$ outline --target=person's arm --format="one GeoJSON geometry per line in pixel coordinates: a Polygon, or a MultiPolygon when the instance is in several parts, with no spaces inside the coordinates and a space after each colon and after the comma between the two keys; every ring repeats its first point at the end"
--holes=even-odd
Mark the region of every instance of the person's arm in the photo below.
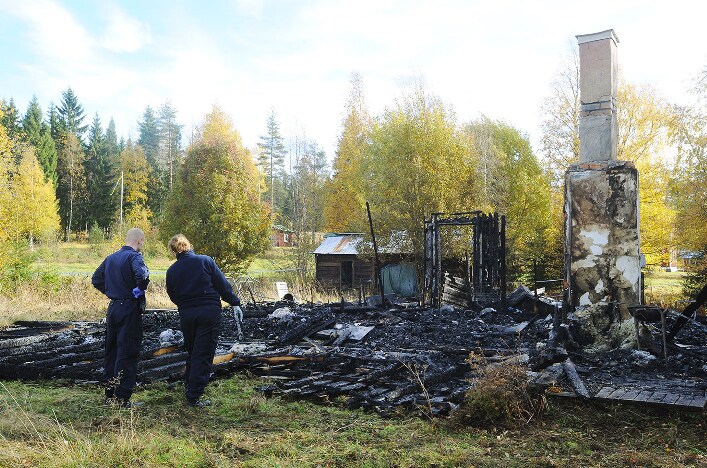
{"type": "Polygon", "coordinates": [[[166,273],[166,290],[169,297],[172,302],[176,304],[175,297],[176,297],[174,287],[174,274],[171,270],[171,268],[169,268],[166,273]]]}
{"type": "Polygon", "coordinates": [[[101,292],[105,295],[105,259],[95,271],[92,277],[92,285],[101,292]]]}
{"type": "Polygon", "coordinates": [[[132,256],[131,260],[131,264],[134,277],[137,286],[140,290],[145,291],[149,284],[149,271],[147,267],[144,262],[142,255],[138,253],[138,254],[132,256]]]}
{"type": "Polygon", "coordinates": [[[211,265],[211,280],[214,287],[222,299],[233,306],[240,306],[240,300],[234,293],[231,285],[225,276],[216,264],[214,260],[209,257],[211,265]]]}

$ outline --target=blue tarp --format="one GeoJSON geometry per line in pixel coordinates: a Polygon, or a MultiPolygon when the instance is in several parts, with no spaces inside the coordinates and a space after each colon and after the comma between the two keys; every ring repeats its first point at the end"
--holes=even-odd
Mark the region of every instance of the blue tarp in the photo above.
{"type": "Polygon", "coordinates": [[[395,264],[391,265],[387,265],[381,268],[381,273],[384,289],[386,294],[394,293],[403,297],[409,297],[417,295],[417,284],[416,269],[414,265],[410,264],[395,264]]]}

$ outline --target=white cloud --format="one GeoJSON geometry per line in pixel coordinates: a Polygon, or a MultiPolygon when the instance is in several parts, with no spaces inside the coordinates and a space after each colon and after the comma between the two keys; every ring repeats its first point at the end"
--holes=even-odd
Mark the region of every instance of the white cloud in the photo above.
{"type": "Polygon", "coordinates": [[[27,37],[35,52],[44,60],[55,62],[62,62],[74,64],[83,62],[91,58],[91,52],[95,42],[80,24],[73,17],[68,11],[53,0],[40,0],[36,1],[16,2],[9,1],[2,4],[2,9],[5,14],[17,17],[27,25],[27,37]]]}
{"type": "Polygon", "coordinates": [[[234,3],[239,12],[251,17],[256,18],[260,18],[262,14],[264,6],[264,0],[234,0],[234,3]]]}
{"type": "Polygon", "coordinates": [[[135,52],[151,41],[151,33],[148,25],[128,15],[121,9],[115,6],[105,9],[105,16],[107,24],[105,28],[105,32],[101,38],[100,42],[103,47],[114,52],[135,52]]]}

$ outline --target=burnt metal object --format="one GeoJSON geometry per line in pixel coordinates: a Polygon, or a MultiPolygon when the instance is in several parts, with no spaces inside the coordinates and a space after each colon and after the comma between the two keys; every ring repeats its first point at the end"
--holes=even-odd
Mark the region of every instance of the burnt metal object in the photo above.
{"type": "MultiPolygon", "coordinates": [[[[424,221],[424,234],[425,302],[438,309],[444,301],[443,273],[441,239],[441,228],[447,226],[471,226],[473,230],[471,243],[472,261],[468,273],[469,304],[474,300],[484,304],[500,300],[505,304],[506,292],[505,236],[506,226],[506,218],[495,213],[488,214],[478,211],[457,213],[432,213],[429,219],[424,221]]],[[[453,296],[459,296],[459,294],[449,294],[453,296]]]]}
{"type": "Polygon", "coordinates": [[[689,318],[693,318],[697,311],[703,304],[707,303],[707,284],[705,284],[696,297],[694,302],[692,302],[684,309],[682,313],[677,319],[670,331],[666,336],[666,341],[672,341],[677,333],[685,326],[689,318]]]}

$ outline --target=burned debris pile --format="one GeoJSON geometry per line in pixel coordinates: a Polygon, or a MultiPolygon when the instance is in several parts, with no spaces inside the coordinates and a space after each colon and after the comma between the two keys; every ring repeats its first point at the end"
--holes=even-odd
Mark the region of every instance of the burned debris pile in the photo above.
{"type": "MultiPolygon", "coordinates": [[[[639,323],[627,328],[625,343],[597,343],[592,333],[580,328],[572,313],[563,324],[560,304],[545,298],[535,298],[526,288],[520,288],[509,295],[505,308],[497,304],[464,308],[445,305],[437,309],[404,302],[378,307],[355,303],[299,304],[289,301],[245,306],[242,323],[226,308],[223,313],[223,329],[213,368],[216,375],[227,375],[244,370],[270,379],[271,383],[259,388],[264,394],[338,402],[354,407],[365,407],[386,415],[398,408],[419,408],[431,414],[447,414],[464,401],[465,394],[473,388],[479,367],[470,365],[470,360],[496,366],[506,363],[528,364],[529,380],[553,394],[607,400],[640,401],[703,410],[707,385],[707,327],[700,320],[690,320],[663,352],[660,323],[639,323]],[[635,347],[636,332],[642,349],[635,347]]],[[[69,379],[82,382],[98,382],[102,365],[104,324],[93,322],[20,322],[0,332],[0,379],[69,379]]],[[[181,379],[185,360],[177,311],[152,310],[143,317],[145,332],[138,377],[141,383],[181,379]]],[[[675,312],[664,317],[668,329],[676,319],[675,312]]]]}

